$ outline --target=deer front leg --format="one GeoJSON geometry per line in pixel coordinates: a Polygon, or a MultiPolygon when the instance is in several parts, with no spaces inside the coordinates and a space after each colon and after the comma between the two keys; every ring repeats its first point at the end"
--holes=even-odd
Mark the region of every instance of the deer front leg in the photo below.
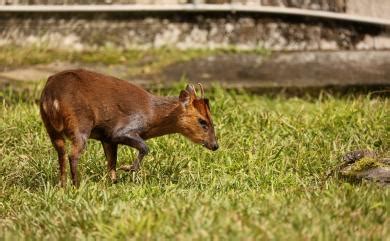
{"type": "Polygon", "coordinates": [[[102,141],[102,143],[104,151],[106,158],[108,168],[108,172],[110,176],[111,181],[115,183],[116,181],[116,169],[117,153],[117,149],[118,145],[116,143],[106,142],[102,141]]]}
{"type": "Polygon", "coordinates": [[[120,170],[131,171],[137,172],[141,166],[142,160],[148,153],[149,151],[147,146],[145,142],[142,138],[137,135],[133,134],[135,135],[128,134],[128,135],[115,138],[114,140],[118,143],[130,146],[138,150],[140,152],[139,153],[136,159],[132,164],[133,165],[123,165],[119,168],[120,170]]]}

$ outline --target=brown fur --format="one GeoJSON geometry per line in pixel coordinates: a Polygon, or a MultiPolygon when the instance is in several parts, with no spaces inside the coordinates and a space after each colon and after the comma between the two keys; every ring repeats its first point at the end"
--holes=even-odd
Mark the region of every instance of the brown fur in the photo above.
{"type": "Polygon", "coordinates": [[[40,111],[42,119],[54,147],[58,154],[60,169],[60,182],[63,187],[66,182],[66,161],[65,138],[72,142],[69,160],[73,184],[78,186],[77,167],[77,162],[88,138],[99,139],[102,143],[108,165],[109,172],[112,180],[116,180],[116,164],[118,143],[136,148],[140,153],[131,166],[122,168],[126,170],[137,171],[144,156],[149,152],[145,140],[159,136],[174,133],[180,133],[197,143],[202,144],[209,149],[216,150],[218,147],[207,99],[197,98],[193,86],[189,86],[181,92],[179,97],[166,97],[156,96],[135,85],[113,77],[79,69],[65,71],[54,75],[49,78],[42,93],[40,103],[40,111]]]}

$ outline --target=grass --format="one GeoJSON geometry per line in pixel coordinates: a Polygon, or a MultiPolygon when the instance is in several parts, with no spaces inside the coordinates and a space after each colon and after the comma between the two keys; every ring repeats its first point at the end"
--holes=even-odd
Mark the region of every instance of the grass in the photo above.
{"type": "MultiPolygon", "coordinates": [[[[151,152],[145,159],[141,171],[136,174],[119,172],[119,182],[113,185],[107,180],[103,150],[98,142],[90,140],[79,164],[82,181],[79,190],[69,186],[64,189],[57,187],[58,166],[55,153],[43,128],[35,101],[39,92],[24,96],[8,91],[3,91],[1,96],[0,127],[0,240],[66,240],[71,239],[92,240],[99,239],[116,240],[120,239],[133,240],[360,240],[387,240],[390,236],[390,190],[371,183],[351,184],[334,176],[324,181],[325,173],[341,162],[340,157],[347,151],[358,149],[371,149],[389,155],[389,100],[364,96],[336,97],[324,94],[317,98],[296,98],[259,96],[241,92],[228,92],[216,87],[208,90],[207,95],[211,97],[211,106],[221,148],[216,152],[211,152],[176,135],[166,136],[148,141],[151,152]]],[[[119,164],[130,163],[136,154],[131,148],[120,147],[119,164]]],[[[161,93],[177,95],[179,89],[175,88],[161,93]]]]}
{"type": "Polygon", "coordinates": [[[52,49],[40,46],[27,46],[23,47],[12,45],[8,46],[0,46],[0,69],[13,68],[24,66],[28,66],[40,64],[48,64],[56,61],[69,62],[74,62],[88,64],[120,65],[124,65],[128,68],[128,72],[132,74],[151,73],[157,72],[164,67],[173,63],[187,61],[200,57],[204,57],[219,54],[246,53],[258,54],[266,57],[270,52],[264,49],[242,50],[233,47],[218,49],[191,49],[183,50],[172,48],[138,49],[121,49],[107,46],[97,50],[75,51],[52,49]]]}

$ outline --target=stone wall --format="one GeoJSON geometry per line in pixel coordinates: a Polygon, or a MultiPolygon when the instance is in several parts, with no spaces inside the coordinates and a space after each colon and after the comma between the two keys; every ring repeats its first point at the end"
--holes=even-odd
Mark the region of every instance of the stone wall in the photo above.
{"type": "Polygon", "coordinates": [[[112,46],[128,48],[160,47],[164,46],[182,48],[206,48],[235,47],[243,49],[262,48],[279,51],[321,50],[378,49],[390,49],[390,30],[373,25],[366,25],[298,17],[279,17],[263,15],[212,13],[206,15],[191,13],[178,13],[146,15],[138,14],[102,14],[97,14],[10,14],[0,16],[0,46],[5,46],[10,44],[22,46],[31,45],[42,45],[52,48],[72,49],[77,50],[94,49],[104,46],[112,46]]]}

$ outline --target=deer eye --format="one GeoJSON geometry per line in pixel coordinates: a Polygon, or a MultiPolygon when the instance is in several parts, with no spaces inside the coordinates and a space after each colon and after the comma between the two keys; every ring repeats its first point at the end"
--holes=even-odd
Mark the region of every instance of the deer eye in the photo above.
{"type": "Polygon", "coordinates": [[[204,130],[207,130],[208,129],[208,125],[207,121],[204,120],[199,118],[198,121],[200,125],[201,125],[204,130]]]}

